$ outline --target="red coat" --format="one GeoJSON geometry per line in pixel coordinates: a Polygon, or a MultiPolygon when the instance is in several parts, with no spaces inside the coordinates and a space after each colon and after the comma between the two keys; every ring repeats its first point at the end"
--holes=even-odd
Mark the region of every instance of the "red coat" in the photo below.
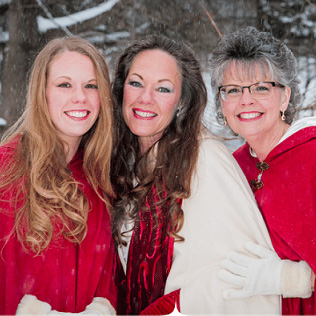
{"type": "MultiPolygon", "coordinates": [[[[54,241],[38,257],[31,252],[25,252],[19,242],[13,234],[6,243],[5,239],[12,231],[14,223],[14,203],[10,201],[1,201],[5,196],[0,193],[0,314],[15,314],[19,302],[25,294],[35,295],[39,300],[49,303],[54,310],[65,312],[82,312],[94,297],[106,297],[115,308],[116,304],[116,291],[113,277],[114,261],[114,248],[111,233],[109,215],[104,203],[100,200],[87,181],[82,170],[82,154],[78,153],[70,163],[69,167],[75,179],[81,183],[81,187],[91,203],[91,210],[88,217],[88,233],[81,244],[77,245],[61,237],[54,241]]],[[[0,147],[0,162],[6,151],[12,152],[12,148],[0,147]]]]}
{"type": "MultiPolygon", "coordinates": [[[[296,261],[303,260],[307,262],[314,272],[316,272],[316,125],[302,129],[286,139],[274,148],[264,161],[270,166],[268,170],[263,171],[262,176],[263,187],[254,191],[255,197],[267,225],[273,245],[280,258],[296,261]]],[[[315,291],[310,299],[293,298],[283,299],[282,304],[282,313],[294,315],[309,315],[316,314],[315,291]]],[[[245,144],[235,152],[234,156],[240,165],[249,182],[258,178],[259,171],[256,166],[258,159],[250,155],[249,145],[245,144]]]]}

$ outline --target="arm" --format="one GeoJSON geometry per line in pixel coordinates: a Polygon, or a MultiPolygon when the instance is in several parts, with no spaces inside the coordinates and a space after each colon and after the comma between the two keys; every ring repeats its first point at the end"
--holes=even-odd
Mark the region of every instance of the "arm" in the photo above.
{"type": "Polygon", "coordinates": [[[223,295],[225,299],[236,298],[244,298],[256,295],[269,295],[278,294],[287,297],[296,297],[307,298],[311,296],[314,283],[313,279],[315,276],[311,269],[306,262],[302,261],[296,262],[288,260],[281,260],[275,252],[252,242],[248,242],[244,244],[248,252],[248,255],[235,252],[228,252],[226,259],[222,261],[221,265],[223,269],[219,272],[219,278],[236,287],[224,291],[223,295]]]}
{"type": "Polygon", "coordinates": [[[260,212],[257,207],[251,191],[241,170],[224,145],[214,140],[206,140],[201,146],[196,171],[192,178],[191,191],[191,196],[183,201],[182,207],[184,212],[184,224],[180,234],[186,239],[183,243],[175,242],[174,259],[167,281],[165,293],[180,289],[180,307],[183,314],[197,313],[204,314],[260,314],[264,313],[276,314],[280,313],[280,298],[276,296],[265,297],[261,296],[253,297],[242,300],[224,300],[222,296],[223,291],[228,289],[228,284],[218,279],[218,273],[220,269],[220,263],[225,257],[227,252],[231,249],[240,249],[245,241],[252,240],[272,249],[272,247],[266,227],[260,212]]]}

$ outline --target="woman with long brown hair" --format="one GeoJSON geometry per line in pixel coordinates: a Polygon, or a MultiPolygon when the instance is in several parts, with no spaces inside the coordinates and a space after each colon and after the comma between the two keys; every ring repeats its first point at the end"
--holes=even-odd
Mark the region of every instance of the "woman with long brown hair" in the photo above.
{"type": "Polygon", "coordinates": [[[279,296],[258,296],[239,301],[225,301],[221,294],[227,285],[216,277],[220,267],[219,263],[225,256],[227,251],[249,239],[262,243],[267,247],[271,246],[265,225],[240,169],[226,148],[207,131],[202,122],[202,117],[207,101],[207,93],[199,64],[190,48],[165,37],[152,35],[132,43],[123,52],[119,58],[113,84],[115,101],[116,144],[114,148],[112,178],[118,198],[114,206],[114,219],[113,228],[121,261],[121,272],[118,278],[119,283],[118,314],[171,314],[176,303],[183,314],[277,314],[279,310],[279,296]]]}

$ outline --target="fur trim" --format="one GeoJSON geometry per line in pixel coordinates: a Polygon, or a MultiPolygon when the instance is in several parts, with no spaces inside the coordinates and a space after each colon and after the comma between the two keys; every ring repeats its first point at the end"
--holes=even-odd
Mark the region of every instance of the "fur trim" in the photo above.
{"type": "Polygon", "coordinates": [[[115,310],[111,304],[108,299],[101,297],[95,297],[94,299],[93,297],[92,303],[87,306],[85,310],[85,311],[89,312],[88,311],[92,313],[90,314],[94,314],[99,313],[96,315],[116,315],[116,311],[115,310]]]}
{"type": "Polygon", "coordinates": [[[41,301],[36,298],[35,296],[31,295],[25,295],[21,300],[17,308],[16,315],[21,315],[19,316],[26,315],[45,315],[51,311],[51,306],[47,303],[41,301]]]}

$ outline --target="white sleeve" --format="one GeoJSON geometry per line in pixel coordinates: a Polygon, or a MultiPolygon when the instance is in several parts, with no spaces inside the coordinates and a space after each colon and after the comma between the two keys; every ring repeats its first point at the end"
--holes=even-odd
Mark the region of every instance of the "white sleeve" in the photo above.
{"type": "Polygon", "coordinates": [[[244,242],[250,240],[272,249],[271,241],[261,214],[256,205],[253,195],[243,174],[236,161],[223,144],[211,138],[203,140],[200,146],[199,156],[196,171],[192,179],[191,196],[183,201],[184,225],[179,234],[185,238],[184,242],[175,242],[173,262],[167,281],[165,290],[165,294],[180,288],[180,304],[181,314],[280,314],[280,296],[259,296],[238,300],[223,300],[222,292],[230,286],[219,279],[217,275],[220,268],[219,264],[229,250],[242,250],[244,242]]]}

